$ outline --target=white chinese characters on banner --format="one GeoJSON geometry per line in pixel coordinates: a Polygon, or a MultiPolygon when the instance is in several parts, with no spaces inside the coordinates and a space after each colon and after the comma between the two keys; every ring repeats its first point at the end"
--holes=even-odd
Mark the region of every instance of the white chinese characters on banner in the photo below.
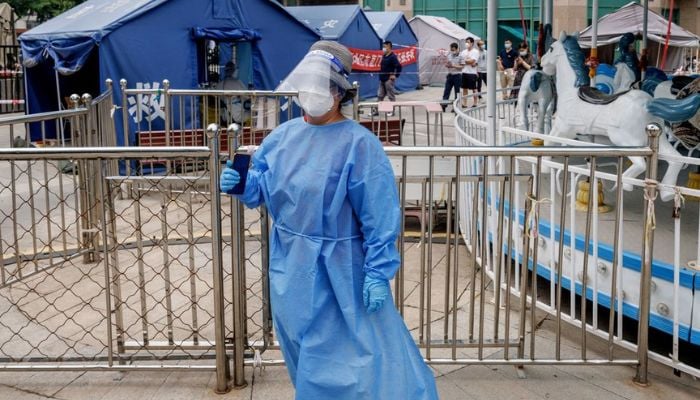
{"type": "Polygon", "coordinates": [[[142,83],[140,82],[136,84],[136,90],[156,90],[156,94],[140,94],[128,97],[128,111],[135,123],[139,124],[143,121],[152,122],[158,119],[165,120],[165,108],[164,95],[160,94],[160,82],[148,83],[142,83]]]}

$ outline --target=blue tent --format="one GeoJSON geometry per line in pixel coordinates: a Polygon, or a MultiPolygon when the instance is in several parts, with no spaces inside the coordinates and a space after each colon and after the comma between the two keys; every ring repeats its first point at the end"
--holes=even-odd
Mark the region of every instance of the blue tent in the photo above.
{"type": "MultiPolygon", "coordinates": [[[[380,51],[382,41],[373,28],[359,5],[341,5],[339,6],[309,6],[287,7],[288,11],[298,19],[319,32],[323,39],[336,41],[352,49],[380,51]]],[[[376,97],[378,88],[378,74],[354,70],[349,77],[350,81],[357,81],[360,86],[360,98],[376,97]]]]}
{"type": "MultiPolygon", "coordinates": [[[[274,0],[247,1],[239,0],[136,0],[116,2],[112,0],[89,0],[84,3],[31,30],[20,36],[27,88],[28,112],[34,113],[56,110],[60,99],[70,94],[87,92],[95,95],[105,89],[105,79],[110,78],[117,82],[124,77],[130,87],[156,88],[166,78],[174,88],[187,89],[203,87],[212,80],[209,65],[212,44],[223,54],[229,54],[230,62],[239,65],[238,79],[243,81],[243,86],[263,90],[273,90],[320,37],[317,33],[300,23],[274,0]],[[235,53],[230,49],[237,45],[235,53]]],[[[132,128],[139,124],[147,125],[153,129],[163,129],[163,121],[157,113],[147,120],[133,103],[136,99],[129,99],[130,103],[125,106],[132,128]]],[[[117,83],[115,87],[115,100],[120,103],[121,94],[117,83]]],[[[120,115],[115,115],[118,131],[122,132],[120,115]]],[[[119,132],[118,144],[126,143],[119,132]]],[[[185,121],[189,128],[197,121],[185,121]]],[[[172,120],[179,124],[179,114],[172,120]]],[[[188,114],[187,119],[198,117],[188,114]]],[[[147,103],[143,109],[153,106],[147,103]]],[[[127,142],[133,144],[135,137],[127,142]]]]}
{"type": "MultiPolygon", "coordinates": [[[[378,12],[367,12],[366,15],[370,22],[381,39],[391,41],[395,50],[399,53],[403,49],[410,48],[418,46],[418,40],[405,17],[403,13],[398,11],[388,12],[378,12]]],[[[418,62],[417,57],[407,64],[402,62],[403,68],[403,72],[396,83],[396,87],[400,92],[414,90],[419,86],[419,75],[418,62]]]]}

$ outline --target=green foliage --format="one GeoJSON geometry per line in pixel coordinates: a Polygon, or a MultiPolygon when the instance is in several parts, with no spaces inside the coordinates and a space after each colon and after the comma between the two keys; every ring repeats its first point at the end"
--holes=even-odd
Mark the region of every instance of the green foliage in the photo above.
{"type": "Polygon", "coordinates": [[[86,0],[8,0],[7,2],[13,7],[17,15],[22,16],[33,14],[37,15],[38,21],[45,21],[85,1],[86,0]]]}

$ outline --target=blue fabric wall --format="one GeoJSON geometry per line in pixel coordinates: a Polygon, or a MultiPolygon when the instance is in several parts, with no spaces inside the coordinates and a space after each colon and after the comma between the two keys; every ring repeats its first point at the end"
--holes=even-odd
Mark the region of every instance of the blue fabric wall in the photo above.
{"type": "MultiPolygon", "coordinates": [[[[380,50],[382,42],[376,34],[366,18],[362,13],[358,13],[353,20],[351,20],[343,34],[339,37],[338,42],[348,47],[369,50],[380,50]]],[[[349,79],[351,83],[357,81],[360,86],[360,97],[364,99],[367,98],[376,97],[379,86],[379,77],[377,73],[362,71],[355,71],[350,74],[349,79]]]]}
{"type": "MultiPolygon", "coordinates": [[[[391,41],[395,49],[400,49],[404,47],[418,46],[418,41],[416,37],[405,18],[402,16],[388,34],[385,39],[391,41]]],[[[419,78],[418,57],[415,63],[403,66],[403,73],[396,82],[396,87],[399,91],[403,92],[415,90],[419,85],[419,78]]]]}
{"type": "MultiPolygon", "coordinates": [[[[112,27],[106,26],[98,36],[91,32],[85,32],[83,41],[99,39],[99,45],[91,51],[99,51],[99,78],[100,90],[105,90],[105,79],[110,78],[114,81],[115,99],[116,104],[121,104],[121,93],[118,83],[121,78],[128,80],[128,87],[161,85],[163,79],[169,79],[173,88],[198,88],[198,47],[202,42],[193,38],[193,28],[207,28],[222,31],[233,29],[248,29],[256,32],[261,39],[252,41],[253,82],[256,89],[273,90],[301,59],[313,43],[319,39],[319,35],[293,18],[277,3],[271,0],[258,0],[253,7],[252,2],[241,0],[151,0],[159,4],[125,22],[114,23],[112,27]]],[[[50,62],[45,60],[41,64],[27,69],[29,109],[33,112],[47,111],[48,102],[42,83],[54,78],[53,69],[44,67],[50,62]]],[[[95,25],[77,18],[71,26],[72,33],[66,33],[57,28],[55,32],[42,28],[31,38],[45,40],[49,42],[68,36],[80,43],[80,24],[95,25]]],[[[142,128],[163,129],[163,119],[159,118],[158,99],[142,99],[151,109],[152,121],[144,109],[141,113],[142,128]]],[[[127,141],[118,137],[119,144],[134,144],[135,118],[136,114],[135,99],[131,99],[131,103],[125,106],[126,112],[133,112],[130,116],[132,137],[127,141]]],[[[118,132],[122,132],[121,108],[114,114],[118,132]]],[[[55,56],[69,58],[76,55],[67,50],[55,56]]],[[[29,50],[36,48],[36,42],[28,42],[22,44],[29,50]]],[[[180,119],[176,109],[173,120],[178,128],[180,119]]],[[[185,123],[188,127],[193,123],[188,113],[185,123]]],[[[102,3],[106,0],[92,0],[83,4],[102,3]]],[[[60,27],[65,25],[54,22],[48,25],[60,27]]]]}
{"type": "MultiPolygon", "coordinates": [[[[319,32],[324,39],[337,41],[345,46],[365,50],[380,50],[382,41],[359,6],[342,5],[344,6],[310,6],[288,7],[289,11],[298,19],[319,32]]],[[[379,85],[379,78],[376,72],[356,71],[350,74],[349,78],[350,82],[357,81],[360,85],[360,97],[364,99],[377,96],[377,92],[379,85]]]]}

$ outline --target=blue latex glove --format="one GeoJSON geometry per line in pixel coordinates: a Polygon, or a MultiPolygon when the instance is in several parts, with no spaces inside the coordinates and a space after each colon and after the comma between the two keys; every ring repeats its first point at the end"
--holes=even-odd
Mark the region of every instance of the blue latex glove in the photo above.
{"type": "Polygon", "coordinates": [[[233,164],[232,160],[228,160],[225,167],[222,172],[220,178],[220,188],[221,192],[227,193],[231,191],[240,181],[240,175],[237,171],[232,168],[233,164]]]}
{"type": "Polygon", "coordinates": [[[364,305],[370,314],[379,310],[383,307],[385,301],[389,296],[390,287],[388,281],[381,279],[373,278],[366,276],[364,280],[363,291],[363,295],[364,305]]]}

